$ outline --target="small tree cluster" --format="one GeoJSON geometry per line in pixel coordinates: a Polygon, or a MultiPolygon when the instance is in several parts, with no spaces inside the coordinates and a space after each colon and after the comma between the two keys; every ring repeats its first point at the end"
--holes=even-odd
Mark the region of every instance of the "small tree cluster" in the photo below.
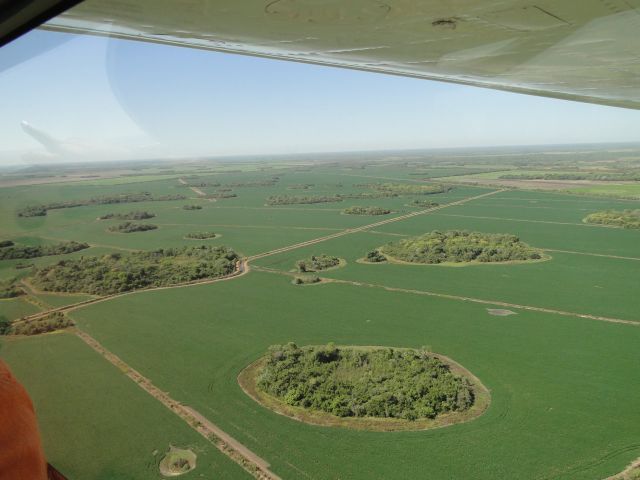
{"type": "Polygon", "coordinates": [[[377,190],[395,193],[399,195],[426,195],[444,193],[452,189],[452,187],[441,184],[410,184],[388,183],[384,183],[382,184],[375,184],[371,187],[377,190]]]}
{"type": "Polygon", "coordinates": [[[320,277],[316,276],[312,276],[306,275],[304,276],[296,276],[293,281],[294,284],[297,285],[311,284],[318,283],[321,281],[320,277]]]}
{"type": "Polygon", "coordinates": [[[215,238],[217,235],[213,232],[190,232],[185,235],[185,238],[190,239],[196,239],[200,240],[211,239],[215,238]]]}
{"type": "Polygon", "coordinates": [[[626,228],[629,229],[640,229],[640,209],[631,210],[630,208],[622,211],[613,210],[609,210],[597,212],[588,215],[584,220],[587,223],[613,226],[626,228]]]}
{"type": "Polygon", "coordinates": [[[310,257],[296,262],[296,266],[299,272],[303,273],[308,272],[314,272],[328,269],[329,268],[334,267],[340,264],[340,258],[323,254],[321,255],[313,255],[310,257]]]}
{"type": "Polygon", "coordinates": [[[0,299],[13,298],[18,296],[24,294],[24,291],[18,286],[16,278],[5,280],[0,280],[0,299]]]}
{"type": "Polygon", "coordinates": [[[315,204],[322,203],[341,202],[343,199],[339,196],[299,196],[277,195],[267,197],[266,202],[269,205],[283,205],[306,204],[315,204]]]}
{"type": "Polygon", "coordinates": [[[373,250],[369,252],[368,252],[365,258],[366,261],[372,263],[377,263],[386,262],[387,258],[378,250],[373,250]]]}
{"type": "Polygon", "coordinates": [[[386,208],[371,206],[354,206],[343,209],[343,213],[351,215],[371,215],[373,216],[390,214],[391,210],[386,208]]]}
{"type": "Polygon", "coordinates": [[[27,245],[21,246],[15,245],[8,247],[0,248],[0,260],[27,259],[47,256],[67,254],[89,248],[89,244],[82,242],[69,241],[51,245],[45,245],[31,246],[27,245]]]}
{"type": "Polygon", "coordinates": [[[113,219],[124,220],[141,220],[153,218],[157,215],[146,211],[132,211],[125,213],[110,213],[97,217],[101,220],[113,219]]]}
{"type": "Polygon", "coordinates": [[[424,208],[432,208],[440,205],[436,202],[435,202],[428,200],[417,199],[411,202],[412,206],[424,208]]]}
{"type": "Polygon", "coordinates": [[[68,318],[61,312],[53,312],[46,316],[38,319],[14,323],[10,328],[9,333],[15,335],[34,335],[49,332],[66,328],[74,325],[73,321],[68,318]]]}
{"type": "Polygon", "coordinates": [[[400,260],[414,263],[435,264],[447,262],[497,262],[531,260],[536,260],[542,258],[541,252],[520,241],[517,236],[508,234],[493,234],[453,230],[444,232],[434,231],[420,236],[403,239],[385,245],[381,250],[387,255],[400,260]]]}
{"type": "Polygon", "coordinates": [[[109,227],[108,229],[110,232],[123,233],[128,233],[139,232],[153,230],[159,228],[155,225],[151,224],[144,224],[132,222],[125,222],[120,224],[109,227]]]}

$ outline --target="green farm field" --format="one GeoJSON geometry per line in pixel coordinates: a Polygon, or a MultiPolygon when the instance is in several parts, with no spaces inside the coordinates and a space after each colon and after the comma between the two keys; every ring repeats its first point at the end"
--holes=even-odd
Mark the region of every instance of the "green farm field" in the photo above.
{"type": "MultiPolygon", "coordinates": [[[[209,477],[232,479],[251,478],[235,464],[163,406],[142,391],[119,370],[105,361],[73,334],[60,333],[4,342],[0,351],[2,358],[10,364],[15,374],[28,390],[36,407],[48,461],[70,478],[83,478],[100,480],[161,479],[157,466],[170,445],[190,448],[197,453],[198,470],[209,477]]],[[[198,478],[195,471],[184,478],[198,478]]]]}
{"type": "Polygon", "coordinates": [[[263,458],[272,478],[293,479],[550,479],[602,480],[621,471],[640,455],[640,348],[640,231],[586,224],[583,218],[596,211],[640,208],[640,201],[607,197],[447,183],[451,191],[428,195],[375,196],[379,184],[431,185],[470,174],[489,176],[517,167],[515,161],[501,166],[495,158],[440,161],[411,158],[403,162],[388,160],[331,164],[319,162],[179,165],[167,176],[152,170],[146,175],[99,180],[0,188],[0,239],[23,245],[53,244],[64,241],[88,242],[90,248],[66,255],[0,261],[0,280],[14,279],[26,294],[0,302],[0,315],[12,320],[60,307],[76,325],[75,329],[32,337],[8,337],[0,342],[0,354],[31,393],[39,416],[48,459],[70,478],[160,478],[153,451],[190,445],[198,450],[198,468],[183,478],[250,478],[248,473],[203,438],[193,428],[81,340],[85,333],[180,404],[189,407],[230,437],[231,450],[244,446],[257,466],[263,458]],[[375,345],[429,349],[461,363],[491,391],[489,410],[471,422],[431,430],[407,432],[372,432],[309,425],[274,413],[257,403],[238,386],[237,375],[274,345],[292,341],[299,345],[375,345]],[[34,270],[67,259],[201,244],[230,246],[244,259],[239,275],[208,284],[135,292],[80,306],[73,304],[94,298],[87,295],[36,291],[28,283],[34,270]],[[458,266],[360,262],[367,253],[389,242],[434,231],[462,230],[512,234],[544,253],[545,261],[458,266]],[[46,216],[22,218],[15,212],[29,205],[142,192],[160,195],[185,195],[185,199],[83,206],[49,210],[46,216]],[[343,266],[317,273],[323,281],[303,286],[292,285],[297,261],[321,253],[345,259],[343,266]],[[139,222],[158,225],[156,230],[126,234],[106,232],[120,220],[97,220],[102,214],[148,211],[156,216],[139,222]],[[267,205],[268,196],[318,197],[361,196],[334,202],[267,205]],[[383,207],[393,213],[377,216],[343,215],[342,210],[351,206],[383,207]],[[186,233],[216,232],[216,239],[199,241],[184,239],[186,233]],[[439,203],[433,210],[410,206],[415,199],[439,203]],[[515,315],[493,316],[487,309],[507,309],[515,315]],[[238,196],[209,200],[222,189],[238,196]],[[183,210],[182,205],[202,205],[202,210],[183,210]],[[70,437],[88,440],[81,445],[67,441],[70,437]]]}

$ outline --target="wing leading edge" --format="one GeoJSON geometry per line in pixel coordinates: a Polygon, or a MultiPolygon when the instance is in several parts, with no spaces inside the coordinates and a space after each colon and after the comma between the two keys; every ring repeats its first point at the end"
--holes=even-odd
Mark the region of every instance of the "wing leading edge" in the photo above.
{"type": "Polygon", "coordinates": [[[50,30],[107,35],[122,38],[372,71],[473,85],[536,95],[638,109],[640,105],[640,16],[640,0],[590,0],[568,1],[545,0],[153,0],[88,0],[42,26],[50,30]]]}

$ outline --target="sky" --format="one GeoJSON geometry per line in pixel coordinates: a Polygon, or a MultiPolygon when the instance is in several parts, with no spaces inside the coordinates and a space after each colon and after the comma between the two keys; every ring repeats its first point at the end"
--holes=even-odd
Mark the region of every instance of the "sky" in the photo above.
{"type": "Polygon", "coordinates": [[[640,111],[578,103],[418,79],[137,42],[40,31],[33,31],[0,50],[0,165],[47,161],[46,150],[21,129],[21,120],[82,152],[83,160],[172,157],[215,156],[367,150],[640,141],[640,111]]]}

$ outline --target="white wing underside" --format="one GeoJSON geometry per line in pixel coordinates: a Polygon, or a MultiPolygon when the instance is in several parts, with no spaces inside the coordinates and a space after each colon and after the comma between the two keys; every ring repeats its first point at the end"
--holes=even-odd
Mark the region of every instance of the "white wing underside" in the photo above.
{"type": "Polygon", "coordinates": [[[42,27],[50,30],[107,35],[122,38],[372,71],[459,83],[530,94],[638,109],[640,105],[640,0],[339,0],[88,0],[42,27]]]}

